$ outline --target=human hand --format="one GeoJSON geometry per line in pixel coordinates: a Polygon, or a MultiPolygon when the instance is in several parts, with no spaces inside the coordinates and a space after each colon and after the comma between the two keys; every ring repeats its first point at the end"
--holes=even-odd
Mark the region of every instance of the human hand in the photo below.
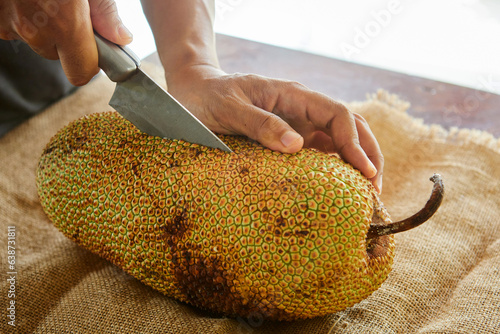
{"type": "Polygon", "coordinates": [[[342,157],[369,178],[380,193],[382,189],[382,176],[384,160],[377,141],[365,120],[359,115],[352,113],[343,105],[323,94],[313,91],[298,83],[268,78],[256,75],[235,74],[229,75],[215,67],[207,65],[197,65],[182,68],[166,74],[169,91],[208,127],[216,132],[226,134],[242,134],[259,142],[270,149],[286,153],[298,152],[303,146],[316,148],[323,151],[339,153],[342,157]]]}
{"type": "Polygon", "coordinates": [[[25,42],[38,54],[49,59],[60,59],[64,71],[70,82],[75,85],[85,85],[99,70],[97,49],[93,29],[105,38],[120,45],[131,43],[132,37],[130,32],[124,27],[118,15],[114,0],[41,0],[3,0],[0,4],[0,39],[9,40],[21,40],[25,42]]]}

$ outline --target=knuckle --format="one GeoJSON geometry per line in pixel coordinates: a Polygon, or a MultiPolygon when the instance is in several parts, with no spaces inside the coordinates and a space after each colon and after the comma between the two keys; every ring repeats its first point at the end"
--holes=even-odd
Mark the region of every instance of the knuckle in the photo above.
{"type": "Polygon", "coordinates": [[[384,157],[382,153],[379,151],[366,155],[371,159],[369,160],[377,160],[381,162],[385,161],[384,160],[384,157]]]}
{"type": "Polygon", "coordinates": [[[383,154],[380,152],[378,153],[373,156],[369,156],[370,160],[375,161],[379,161],[380,165],[382,165],[383,167],[385,159],[383,154]]]}
{"type": "Polygon", "coordinates": [[[364,117],[356,113],[353,113],[354,119],[355,117],[356,122],[361,123],[364,125],[368,125],[368,123],[364,117]]]}
{"type": "Polygon", "coordinates": [[[334,107],[337,112],[338,113],[343,115],[344,116],[351,117],[355,118],[355,114],[352,113],[347,106],[344,105],[344,104],[334,100],[332,100],[333,107],[334,107]]]}
{"type": "Polygon", "coordinates": [[[282,121],[280,117],[272,113],[268,113],[268,114],[262,117],[255,126],[256,135],[260,139],[269,138],[273,136],[273,134],[278,132],[281,127],[283,121],[282,121]]]}
{"type": "Polygon", "coordinates": [[[276,115],[271,113],[268,113],[268,114],[264,116],[259,127],[259,129],[264,130],[271,130],[276,128],[279,124],[281,119],[276,115]]]}
{"type": "Polygon", "coordinates": [[[92,15],[104,15],[117,14],[117,8],[115,2],[112,0],[93,0],[95,1],[90,1],[91,11],[92,11],[92,15]]]}
{"type": "Polygon", "coordinates": [[[342,156],[345,156],[347,151],[348,152],[354,151],[357,146],[359,146],[359,141],[358,143],[357,139],[353,138],[352,140],[344,142],[345,143],[339,144],[341,145],[337,148],[337,152],[342,156]]]}
{"type": "Polygon", "coordinates": [[[260,80],[264,79],[263,78],[263,77],[257,74],[255,74],[251,73],[253,74],[248,74],[244,75],[246,79],[253,81],[260,80]]]}
{"type": "Polygon", "coordinates": [[[308,88],[303,84],[299,82],[295,81],[291,80],[293,81],[287,81],[285,82],[286,88],[294,90],[302,91],[304,90],[308,90],[308,88]]]}

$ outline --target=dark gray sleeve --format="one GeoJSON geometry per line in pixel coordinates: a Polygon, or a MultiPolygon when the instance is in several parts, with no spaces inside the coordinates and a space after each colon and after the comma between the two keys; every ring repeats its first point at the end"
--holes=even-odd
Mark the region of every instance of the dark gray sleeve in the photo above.
{"type": "Polygon", "coordinates": [[[60,62],[55,60],[48,60],[35,53],[29,46],[22,42],[0,40],[0,137],[8,131],[22,122],[73,91],[76,87],[70,84],[63,71],[60,62]]]}

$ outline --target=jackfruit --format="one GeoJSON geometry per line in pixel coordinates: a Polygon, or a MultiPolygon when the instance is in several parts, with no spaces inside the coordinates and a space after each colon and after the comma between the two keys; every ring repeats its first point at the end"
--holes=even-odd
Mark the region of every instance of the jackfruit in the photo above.
{"type": "Polygon", "coordinates": [[[391,270],[395,247],[391,220],[371,183],[356,170],[337,156],[306,148],[295,154],[283,154],[271,151],[246,138],[234,136],[221,136],[235,153],[229,153],[179,140],[170,140],[149,136],[141,132],[115,112],[93,114],[73,122],[56,134],[44,149],[37,170],[36,180],[40,200],[45,212],[58,229],[81,246],[110,261],[141,281],[164,294],[195,306],[225,315],[246,317],[258,315],[277,320],[294,320],[330,314],[351,306],[367,297],[383,283],[391,270]]]}

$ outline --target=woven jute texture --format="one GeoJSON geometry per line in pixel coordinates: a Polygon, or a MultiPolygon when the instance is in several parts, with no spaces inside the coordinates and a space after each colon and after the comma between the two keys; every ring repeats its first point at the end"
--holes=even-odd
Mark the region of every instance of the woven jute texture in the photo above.
{"type": "MultiPolygon", "coordinates": [[[[394,219],[405,218],[421,208],[430,195],[432,184],[428,179],[435,171],[443,176],[446,192],[442,207],[431,220],[416,229],[396,236],[396,253],[393,270],[388,279],[373,295],[351,308],[329,316],[294,322],[266,322],[258,315],[248,319],[232,319],[215,316],[169,298],[144,285],[115,266],[73,243],[52,226],[40,206],[35,186],[35,169],[43,147],[61,127],[85,114],[109,110],[108,102],[114,86],[106,77],[99,78],[20,126],[0,140],[0,243],[1,265],[0,300],[1,310],[0,333],[301,333],[500,333],[500,141],[483,132],[453,129],[446,131],[438,126],[425,125],[405,114],[408,104],[383,91],[368,97],[367,101],[347,104],[354,111],[360,113],[366,118],[378,139],[385,157],[384,188],[382,199],[394,219]],[[13,269],[8,267],[8,226],[15,227],[15,263],[13,269]],[[11,301],[15,302],[15,327],[9,325],[8,310],[11,301]],[[13,270],[15,281],[9,279],[13,270]]],[[[148,65],[147,70],[162,81],[162,70],[148,65]]]]}

